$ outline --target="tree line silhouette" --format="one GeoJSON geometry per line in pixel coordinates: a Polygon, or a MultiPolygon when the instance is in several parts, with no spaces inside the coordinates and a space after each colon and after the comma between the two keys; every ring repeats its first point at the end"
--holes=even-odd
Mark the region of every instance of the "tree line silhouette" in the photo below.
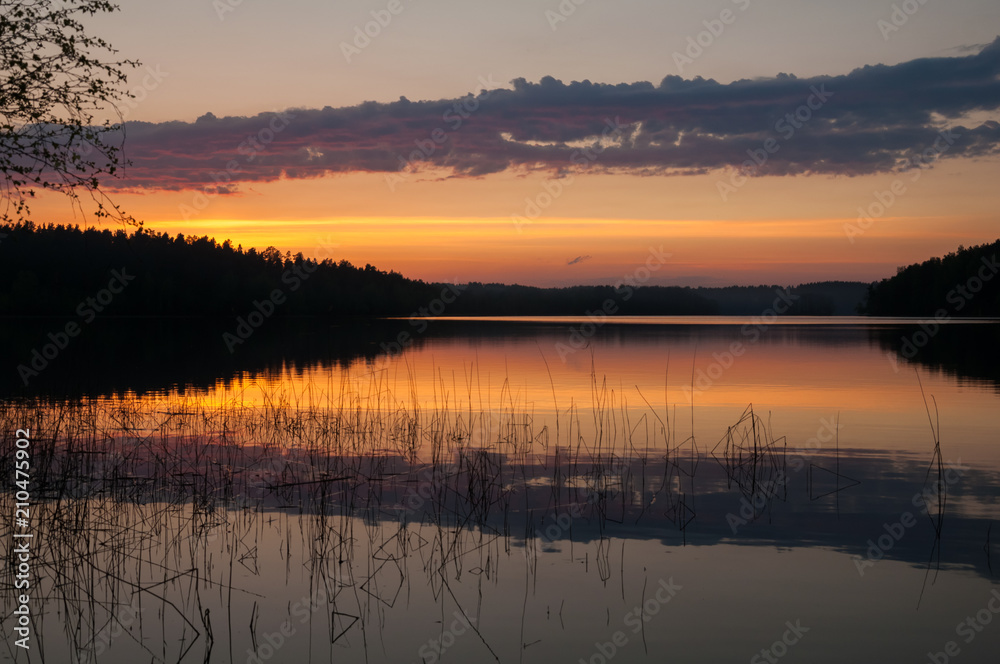
{"type": "Polygon", "coordinates": [[[356,267],[346,261],[315,261],[269,247],[262,251],[233,246],[229,241],[220,244],[210,238],[158,233],[143,229],[130,234],[122,230],[81,229],[77,226],[37,225],[29,222],[1,227],[0,255],[0,311],[12,315],[62,315],[75,310],[79,303],[106,286],[112,270],[121,270],[134,278],[108,308],[110,315],[240,315],[253,308],[253,302],[265,300],[277,288],[288,297],[275,315],[339,315],[382,316],[409,313],[412,302],[426,302],[435,292],[428,284],[403,278],[399,273],[381,271],[370,265],[356,267]]]}
{"type": "MultiPolygon", "coordinates": [[[[0,314],[28,316],[70,316],[85,300],[106,287],[114,269],[132,278],[107,307],[107,316],[240,316],[256,310],[255,303],[266,301],[279,291],[271,316],[374,317],[409,316],[422,311],[442,315],[585,315],[602,311],[617,315],[759,315],[774,304],[779,286],[696,288],[672,286],[586,286],[547,288],[475,282],[463,285],[442,309],[440,302],[445,285],[415,280],[371,266],[358,267],[345,260],[315,260],[269,247],[260,251],[216,242],[214,238],[165,234],[142,228],[134,232],[25,222],[0,226],[0,314]]],[[[859,282],[823,282],[792,287],[793,301],[789,314],[812,315],[854,314],[868,286],[859,282]]]]}
{"type": "Polygon", "coordinates": [[[967,247],[959,246],[958,250],[920,263],[898,268],[896,276],[871,284],[864,313],[882,316],[934,316],[942,312],[949,317],[1000,317],[1000,280],[997,276],[997,259],[1000,255],[1000,239],[992,243],[967,247]]]}

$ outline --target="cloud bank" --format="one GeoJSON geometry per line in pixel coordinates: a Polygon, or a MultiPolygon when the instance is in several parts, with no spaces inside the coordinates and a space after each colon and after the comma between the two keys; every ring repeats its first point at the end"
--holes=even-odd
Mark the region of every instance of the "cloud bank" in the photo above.
{"type": "Polygon", "coordinates": [[[710,79],[667,76],[658,85],[648,82],[613,85],[585,81],[566,84],[548,76],[537,83],[514,79],[512,89],[487,85],[474,96],[434,101],[367,102],[353,107],[293,110],[250,117],[215,117],[209,113],[195,122],[126,123],[126,155],[131,161],[124,179],[105,182],[105,187],[176,190],[209,188],[220,193],[237,191],[241,184],[355,172],[385,173],[392,182],[429,168],[452,177],[477,177],[510,169],[558,174],[584,170],[645,175],[698,174],[731,166],[758,175],[829,174],[848,176],[901,170],[919,161],[948,127],[951,140],[943,158],[995,155],[1000,145],[1000,38],[972,56],[921,59],[891,66],[864,66],[845,75],[803,79],[788,75],[722,84],[710,79]]]}

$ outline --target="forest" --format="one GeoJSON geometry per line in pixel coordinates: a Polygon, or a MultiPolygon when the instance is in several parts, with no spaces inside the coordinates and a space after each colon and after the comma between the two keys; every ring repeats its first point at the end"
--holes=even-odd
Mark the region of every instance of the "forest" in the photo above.
{"type": "Polygon", "coordinates": [[[870,285],[863,313],[881,316],[940,317],[1000,317],[1000,280],[995,278],[998,270],[997,257],[1000,252],[1000,239],[992,243],[979,245],[966,248],[960,245],[956,251],[918,263],[898,268],[896,275],[870,285]]]}
{"type": "Polygon", "coordinates": [[[430,314],[452,316],[511,315],[583,315],[604,310],[608,315],[759,315],[772,308],[783,292],[789,305],[778,310],[789,315],[850,315],[856,313],[869,285],[858,282],[822,282],[791,287],[775,285],[700,288],[630,284],[552,288],[472,282],[450,290],[447,285],[410,279],[396,272],[329,259],[318,261],[271,247],[261,250],[245,248],[211,238],[168,234],[142,229],[135,232],[26,222],[0,226],[0,314],[10,316],[65,316],[70,314],[121,316],[243,316],[266,308],[269,317],[315,316],[333,318],[410,316],[430,314]],[[105,291],[118,274],[126,277],[113,298],[105,291]],[[93,300],[105,290],[104,300],[93,300]]]}

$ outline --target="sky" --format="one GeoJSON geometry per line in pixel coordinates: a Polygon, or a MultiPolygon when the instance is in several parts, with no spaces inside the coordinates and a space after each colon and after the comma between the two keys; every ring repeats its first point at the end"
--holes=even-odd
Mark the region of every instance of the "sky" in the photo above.
{"type": "MultiPolygon", "coordinates": [[[[120,12],[88,23],[127,57],[144,63],[130,75],[131,98],[119,108],[125,119],[126,178],[103,183],[115,200],[152,230],[190,234],[366,264],[428,281],[475,281],[551,285],[610,283],[636,273],[652,254],[668,256],[647,282],[668,285],[791,284],[832,279],[871,281],[893,275],[897,267],[999,237],[1000,5],[993,0],[845,0],[835,3],[806,0],[506,0],[370,0],[335,4],[316,0],[179,0],[169,3],[122,0],[120,12]]],[[[54,221],[87,222],[57,197],[34,207],[54,221]]]]}

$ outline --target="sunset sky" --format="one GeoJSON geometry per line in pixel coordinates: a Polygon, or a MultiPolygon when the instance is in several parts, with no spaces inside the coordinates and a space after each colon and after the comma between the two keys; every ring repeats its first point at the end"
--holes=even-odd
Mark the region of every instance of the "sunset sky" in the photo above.
{"type": "MultiPolygon", "coordinates": [[[[419,279],[560,285],[616,282],[645,262],[652,246],[672,255],[648,283],[671,285],[787,284],[830,279],[872,280],[893,274],[898,266],[999,237],[1000,4],[993,0],[845,0],[835,3],[812,0],[506,0],[368,0],[340,4],[311,0],[179,0],[169,3],[120,0],[121,12],[91,22],[124,56],[144,62],[129,78],[135,98],[121,107],[128,124],[126,180],[105,183],[117,202],[153,230],[202,235],[376,266],[419,279]],[[859,208],[873,217],[859,226],[859,208]]],[[[63,199],[47,199],[33,209],[40,220],[84,222],[63,199]]]]}

